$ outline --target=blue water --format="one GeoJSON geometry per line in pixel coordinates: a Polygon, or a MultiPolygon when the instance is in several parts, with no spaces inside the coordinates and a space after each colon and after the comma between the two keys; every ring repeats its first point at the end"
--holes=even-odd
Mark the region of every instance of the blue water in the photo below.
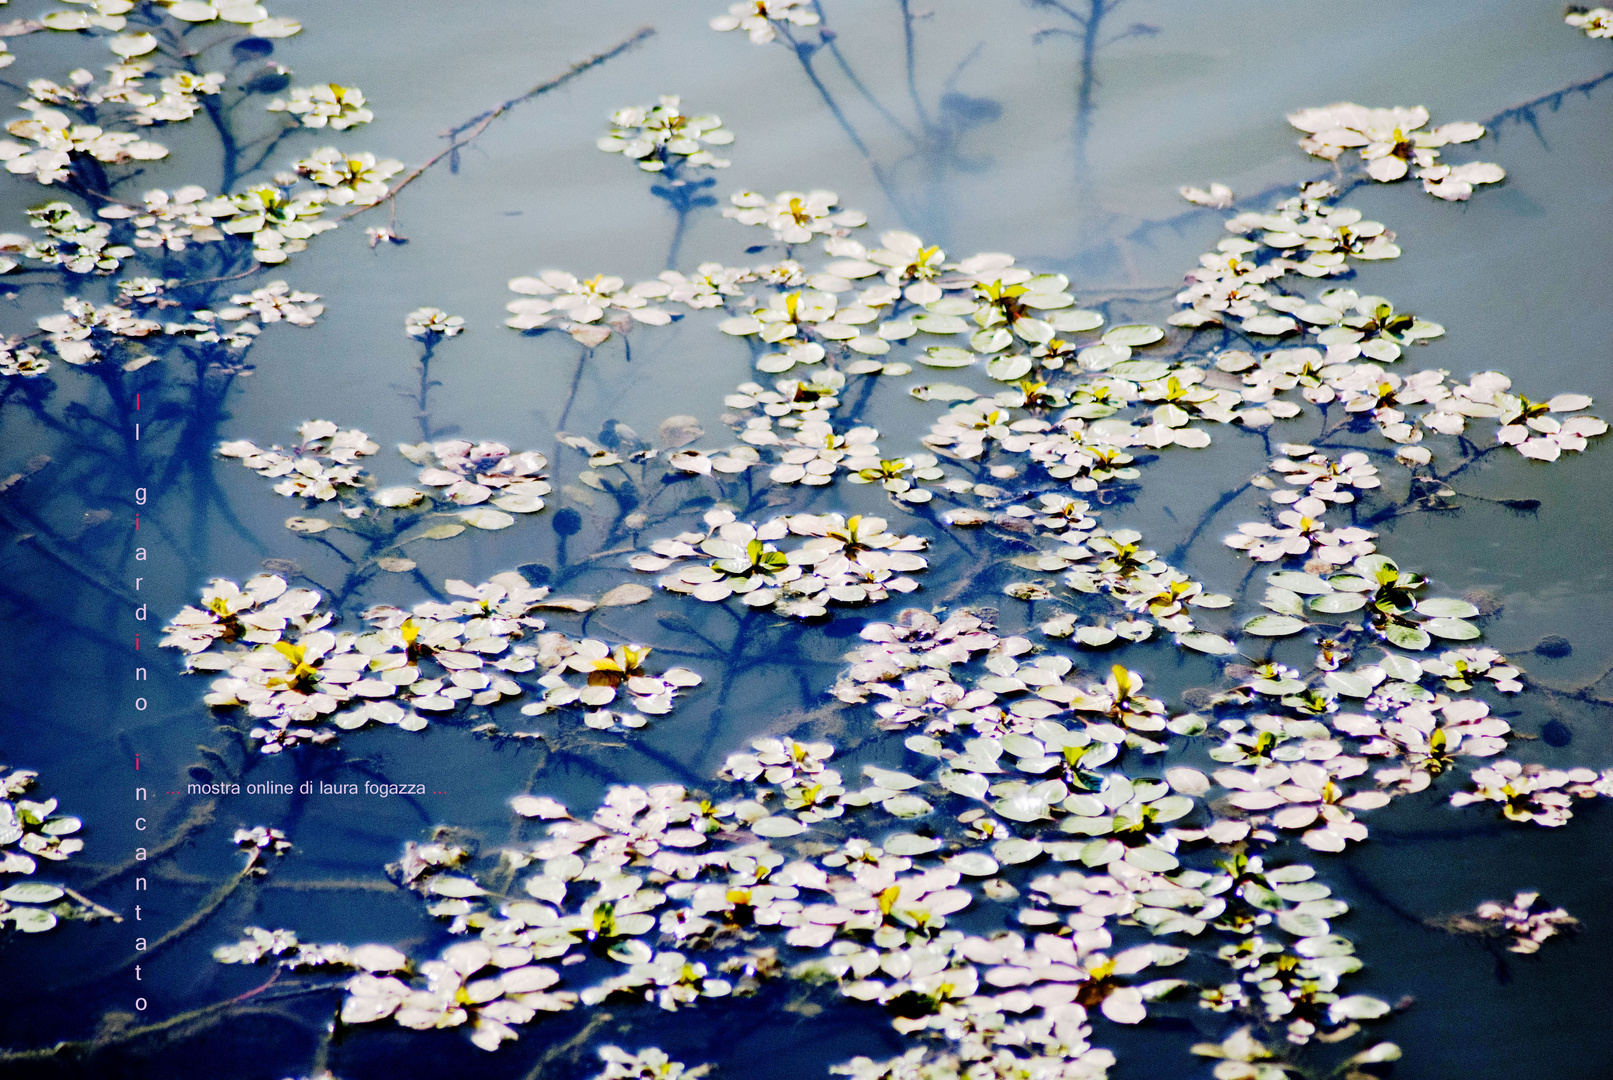
{"type": "MultiPolygon", "coordinates": [[[[664,268],[675,219],[640,171],[592,147],[612,110],[674,92],[738,134],[713,193],[830,187],[877,230],[908,227],[959,256],[1009,251],[1024,265],[1067,274],[1082,305],[1106,304],[1113,323],[1162,320],[1183,273],[1222,236],[1219,212],[1190,209],[1175,189],[1219,180],[1268,204],[1325,167],[1297,151],[1284,112],[1334,101],[1428,106],[1436,121],[1485,118],[1613,69],[1613,46],[1563,27],[1556,3],[1124,3],[1106,17],[1088,113],[1076,114],[1080,42],[1032,32],[1071,24],[1047,6],[940,2],[916,20],[912,96],[897,3],[825,3],[828,22],[867,99],[825,50],[813,67],[868,151],[860,154],[788,49],[706,29],[722,4],[589,3],[315,4],[293,0],[274,9],[307,27],[275,48],[300,85],[331,79],[364,89],[377,120],[347,134],[305,133],[296,150],[335,143],[418,164],[444,146],[438,135],[650,24],[656,34],[631,52],[501,116],[474,145],[408,187],[396,210],[407,245],[369,247],[362,226],[387,220],[377,208],[249,284],[283,277],[328,305],[316,328],[269,327],[228,396],[189,414],[205,441],[139,457],[96,457],[97,419],[120,416],[98,380],[60,364],[51,372],[50,428],[12,398],[0,413],[0,475],[43,453],[52,461],[3,499],[0,605],[7,627],[0,760],[40,771],[42,790],[84,819],[86,848],[61,878],[121,913],[133,908],[126,877],[90,888],[135,847],[132,756],[152,789],[152,829],[166,836],[199,801],[165,794],[221,735],[199,699],[204,684],[152,649],[155,628],[215,575],[243,580],[269,559],[289,560],[327,588],[343,574],[337,556],[282,529],[292,505],[235,463],[208,457],[215,440],[288,441],[296,424],[316,416],[368,431],[384,448],[420,437],[409,389],[419,348],[400,332],[404,313],[427,303],[464,316],[470,329],[433,357],[432,422],[564,460],[553,442],[579,350],[564,336],[525,337],[503,327],[508,278],[553,267],[646,280],[664,268]],[[153,553],[141,593],[153,621],[131,622],[131,490],[153,487],[139,527],[153,553]],[[147,711],[133,710],[131,635],[141,628],[147,711]]],[[[647,731],[558,752],[436,724],[418,736],[374,727],[342,739],[343,753],[374,773],[449,794],[383,801],[229,798],[153,876],[142,919],[160,933],[186,919],[239,861],[227,840],[236,825],[279,824],[298,850],[260,889],[244,891],[146,967],[149,1024],[254,989],[268,974],[213,964],[208,953],[247,925],[295,927],[304,941],[378,940],[431,953],[447,936],[380,868],[439,822],[503,843],[511,792],[531,788],[588,808],[610,783],[704,782],[753,736],[791,730],[820,704],[864,618],[892,619],[903,600],[802,629],[658,595],[650,604],[615,610],[593,630],[651,644],[702,672],[705,683],[647,731]],[[689,628],[728,650],[713,656],[689,628]]],[[[1404,1047],[1399,1077],[1535,1076],[1591,1080],[1613,1074],[1606,1034],[1613,814],[1586,802],[1563,830],[1503,828],[1430,792],[1376,815],[1371,841],[1317,864],[1353,912],[1339,923],[1368,964],[1352,990],[1416,1003],[1372,1030],[1404,1047]],[[1506,960],[1421,921],[1534,888],[1584,922],[1576,940],[1506,960]]],[[[1499,121],[1477,155],[1507,168],[1505,184],[1450,205],[1400,186],[1359,189],[1347,201],[1397,231],[1405,256],[1369,267],[1356,284],[1448,328],[1412,362],[1467,373],[1501,369],[1533,400],[1572,390],[1613,402],[1613,312],[1607,305],[1612,83],[1499,121]]],[[[1385,533],[1383,548],[1454,596],[1481,589],[1501,607],[1484,636],[1547,687],[1578,687],[1613,667],[1613,487],[1596,444],[1547,468],[1506,454],[1463,477],[1461,512],[1409,516],[1385,533]],[[1544,635],[1566,635],[1573,653],[1552,659],[1529,652],[1544,635]]],[[[857,1053],[889,1058],[907,1047],[876,1008],[804,1006],[790,984],[665,1019],[630,1005],[591,1040],[662,1045],[677,1061],[719,1061],[726,1076],[814,1076],[857,1053]]],[[[566,429],[594,437],[613,420],[648,436],[666,416],[692,414],[724,446],[721,396],[754,376],[746,349],[699,315],[606,343],[583,368],[566,429]]],[[[73,924],[0,944],[0,1045],[18,1050],[117,1032],[136,992],[128,972],[106,975],[136,936],[128,922],[73,924]]],[[[336,999],[329,994],[242,1013],[217,1026],[3,1067],[13,1076],[305,1076],[336,999]]],[[[426,1035],[375,1024],[331,1049],[336,1076],[523,1075],[588,1021],[582,1010],[524,1028],[522,1040],[488,1056],[451,1030],[426,1035]]],[[[1209,451],[1168,455],[1146,469],[1134,501],[1106,517],[1171,551],[1218,497],[1264,465],[1261,440],[1229,431],[1209,451]]],[[[1094,1043],[1116,1049],[1116,1078],[1210,1075],[1186,1045],[1226,1029],[1188,1000],[1137,1030],[1098,1023],[1094,1043]]],[[[412,553],[426,578],[478,581],[522,564],[562,569],[553,515],[412,553]]],[[[1532,736],[1556,722],[1572,739],[1515,744],[1508,756],[1601,768],[1613,764],[1607,709],[1532,689],[1514,702],[1513,729],[1532,736]]],[[[871,396],[863,416],[906,453],[943,408],[906,396],[924,369],[871,396]]],[[[1151,644],[1125,654],[1165,700],[1218,679],[1210,659],[1151,644]]],[[[1233,591],[1248,563],[1214,541],[1253,513],[1248,498],[1218,515],[1184,567],[1216,590],[1233,591]]],[[[13,83],[92,62],[89,48],[68,34],[14,38],[13,83]]],[[[678,264],[746,262],[740,228],[710,209],[691,218],[678,264]]],[[[135,184],[218,183],[206,138],[169,134],[173,156],[135,184]]],[[[253,780],[335,779],[335,754],[314,751],[253,765],[253,780]]],[[[6,298],[0,329],[21,334],[58,302],[49,288],[6,298]]],[[[0,187],[2,228],[24,232],[21,210],[51,193],[11,176],[0,187]]],[[[928,603],[969,567],[940,539],[917,602],[928,603]]],[[[815,507],[896,513],[873,491],[836,485],[815,507]]],[[[572,575],[564,592],[589,596],[628,578],[620,562],[572,575]]],[[[410,575],[381,575],[363,599],[408,605],[421,597],[410,575]]],[[[576,562],[603,535],[586,505],[566,552],[576,562]]],[[[585,1046],[543,1075],[586,1077],[597,1069],[585,1046]]],[[[888,739],[849,760],[900,762],[900,743],[888,739]]],[[[829,738],[847,745],[869,737],[866,713],[829,738]]],[[[1024,628],[1024,607],[997,595],[1005,629],[1024,628]]],[[[393,483],[410,476],[394,458],[376,469],[393,483]]]]}

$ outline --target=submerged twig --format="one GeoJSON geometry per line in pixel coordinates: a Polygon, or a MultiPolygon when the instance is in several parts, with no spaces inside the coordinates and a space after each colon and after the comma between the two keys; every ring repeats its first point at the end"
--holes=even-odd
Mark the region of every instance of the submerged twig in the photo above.
{"type": "MultiPolygon", "coordinates": [[[[383,201],[392,202],[401,190],[438,163],[469,145],[484,132],[493,121],[518,104],[558,88],[577,76],[627,51],[655,33],[654,27],[644,26],[614,47],[574,64],[563,73],[446,132],[445,136],[452,140],[449,146],[407,174],[388,192],[383,201]]],[[[348,220],[379,205],[380,201],[370,205],[357,208],[344,215],[341,220],[348,220]]]]}

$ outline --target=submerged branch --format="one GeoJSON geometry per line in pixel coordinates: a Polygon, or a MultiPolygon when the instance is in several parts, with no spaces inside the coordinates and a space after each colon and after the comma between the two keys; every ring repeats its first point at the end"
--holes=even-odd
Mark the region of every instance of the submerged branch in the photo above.
{"type": "MultiPolygon", "coordinates": [[[[483,133],[492,122],[518,104],[558,88],[577,76],[622,54],[654,34],[655,28],[644,26],[614,47],[574,64],[563,73],[446,132],[450,145],[423,164],[412,170],[388,192],[383,201],[393,201],[401,190],[444,159],[468,146],[483,133]]],[[[380,205],[379,202],[352,210],[340,219],[345,221],[380,205]]]]}
{"type": "Polygon", "coordinates": [[[545,1069],[566,1054],[575,1057],[578,1050],[588,1043],[599,1030],[614,1019],[609,1012],[599,1012],[594,1014],[580,1031],[567,1041],[550,1047],[534,1064],[532,1068],[525,1076],[524,1080],[537,1080],[544,1075],[545,1069]]]}

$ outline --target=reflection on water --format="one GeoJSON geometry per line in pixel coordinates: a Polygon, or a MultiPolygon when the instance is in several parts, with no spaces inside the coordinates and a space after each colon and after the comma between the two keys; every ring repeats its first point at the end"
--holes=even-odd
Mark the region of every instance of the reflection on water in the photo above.
{"type": "Polygon", "coordinates": [[[869,1075],[916,1047],[977,1061],[975,1075],[1114,1075],[1276,1076],[1270,1053],[1321,1076],[1353,1054],[1371,1075],[1467,1076],[1519,1059],[1554,1077],[1603,1076],[1606,993],[1591,966],[1609,910],[1599,851],[1609,764],[1606,515],[1592,415],[1609,394],[1603,252],[1608,48],[1539,6],[1332,7],[1327,25],[1283,3],[1219,12],[1143,0],[1013,6],[773,4],[775,20],[636,6],[163,5],[100,1],[7,29],[19,115],[9,159],[3,465],[10,706],[1,749],[13,775],[8,892],[6,1067],[22,1075],[203,1075],[227,1059],[262,1077],[490,1070],[499,1075],[638,1075],[643,1048],[735,1073],[869,1075]],[[1426,108],[1433,118],[1328,116],[1306,126],[1345,171],[1303,156],[1285,114],[1342,100],[1426,108]],[[1361,144],[1379,172],[1496,161],[1507,180],[1487,175],[1378,184],[1355,169],[1361,144]],[[1421,148],[1405,132],[1480,121],[1421,148]],[[136,754],[150,807],[128,802],[136,754]]]}

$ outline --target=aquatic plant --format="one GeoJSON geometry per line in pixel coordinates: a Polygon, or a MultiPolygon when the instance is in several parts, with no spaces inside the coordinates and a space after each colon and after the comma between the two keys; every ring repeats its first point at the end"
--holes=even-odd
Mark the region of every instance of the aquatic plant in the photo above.
{"type": "MultiPolygon", "coordinates": [[[[1193,1016],[1230,1033],[1192,1047],[1224,1079],[1336,1074],[1399,1058],[1395,1043],[1355,1041],[1395,1009],[1358,986],[1350,901],[1328,870],[1404,798],[1435,789],[1454,806],[1496,803],[1506,822],[1565,825],[1576,800],[1613,794],[1613,772],[1530,763],[1499,697],[1534,689],[1520,664],[1479,641],[1494,606],[1447,595],[1385,552],[1396,517],[1450,507],[1456,478],[1506,446],[1543,465],[1607,432],[1584,394],[1523,398],[1504,374],[1403,369],[1447,329],[1364,290],[1376,261],[1406,257],[1393,231],[1340,203],[1357,184],[1413,177],[1446,202],[1505,177],[1499,166],[1440,158],[1487,127],[1343,104],[1288,117],[1337,172],[1265,207],[1241,209],[1225,185],[1183,191],[1193,204],[1228,211],[1224,235],[1147,316],[1004,252],[957,257],[909,230],[860,233],[870,218],[828,190],[732,193],[722,214],[752,267],[715,258],[638,283],[553,269],[509,280],[508,327],[534,340],[564,330],[581,372],[608,344],[684,320],[776,380],[738,384],[712,442],[693,416],[668,416],[649,441],[614,421],[593,438],[564,430],[577,391],[558,413],[553,454],[433,426],[430,360],[466,323],[434,306],[403,313],[405,335],[419,342],[418,441],[396,445],[414,479],[383,482],[381,444],[364,431],[310,418],[289,447],[216,437],[219,415],[185,436],[303,502],[280,538],[341,559],[339,582],[279,559],[262,575],[213,578],[162,630],[224,731],[198,768],[240,778],[277,753],[309,769],[372,769],[352,748],[404,744],[436,719],[559,756],[610,744],[671,771],[637,733],[707,683],[720,698],[745,651],[844,635],[846,611],[904,596],[926,608],[871,608],[815,709],[724,755],[715,773],[609,784],[593,809],[560,800],[541,764],[511,798],[508,838],[484,847],[443,826],[405,844],[387,877],[419,898],[440,932],[425,941],[306,944],[293,929],[248,925],[212,953],[221,964],[270,967],[328,1006],[316,1075],[337,1031],[460,1028],[487,1052],[566,1012],[719,1009],[787,982],[802,995],[864,1004],[917,1046],[886,1062],[858,1056],[832,1070],[853,1077],[1103,1077],[1114,1063],[1104,1026],[1193,1016]],[[1248,433],[1269,462],[1166,553],[1120,519],[1149,471],[1248,433]],[[556,557],[471,580],[427,576],[408,545],[549,522],[556,557]],[[1148,641],[1208,658],[1218,681],[1171,701],[1127,646],[1148,641]],[[651,600],[692,649],[587,620],[651,600]],[[1198,540],[1216,535],[1256,566],[1224,585],[1189,572],[1198,540]],[[927,433],[903,446],[865,420],[872,397],[895,398],[927,433]],[[568,558],[594,493],[603,496],[585,560],[568,558]],[[921,367],[975,381],[892,387],[921,367]],[[387,573],[417,592],[399,604],[372,594],[387,573]],[[1306,441],[1277,442],[1277,423],[1293,423],[1306,441]]],[[[73,286],[106,276],[110,304],[69,295],[0,361],[15,386],[45,376],[53,356],[112,387],[177,348],[215,379],[232,379],[269,322],[315,327],[324,305],[285,281],[213,292],[302,251],[336,205],[357,212],[395,199],[402,163],[322,147],[268,183],[213,197],[197,184],[123,200],[110,167],[157,159],[159,145],[67,114],[145,129],[216,113],[208,100],[250,91],[186,66],[185,26],[223,22],[276,38],[298,29],[250,4],[96,0],[43,24],[112,39],[112,80],[32,85],[6,166],[73,196],[30,213],[45,239],[7,247],[73,286]],[[132,261],[153,273],[112,281],[132,261]]],[[[599,149],[627,156],[673,191],[681,168],[728,167],[703,147],[733,139],[714,117],[688,118],[673,96],[618,112],[599,149]]],[[[345,130],[372,118],[361,92],[331,84],[291,90],[255,164],[230,144],[226,190],[300,128],[345,130]]],[[[1461,917],[1521,953],[1574,923],[1526,894],[1461,917]]],[[[790,44],[823,16],[802,2],[739,4],[710,25],[790,44]]],[[[19,849],[49,859],[77,851],[77,821],[22,799],[12,810],[19,849]]],[[[660,1051],[603,1046],[601,1078],[701,1076],[660,1051]]],[[[50,929],[64,891],[30,882],[0,891],[21,930],[50,929]]],[[[268,824],[236,831],[244,882],[293,849],[290,834],[268,824]]],[[[675,195],[674,260],[696,184],[675,195]]],[[[32,859],[12,853],[1,870],[32,873],[32,859]]]]}

